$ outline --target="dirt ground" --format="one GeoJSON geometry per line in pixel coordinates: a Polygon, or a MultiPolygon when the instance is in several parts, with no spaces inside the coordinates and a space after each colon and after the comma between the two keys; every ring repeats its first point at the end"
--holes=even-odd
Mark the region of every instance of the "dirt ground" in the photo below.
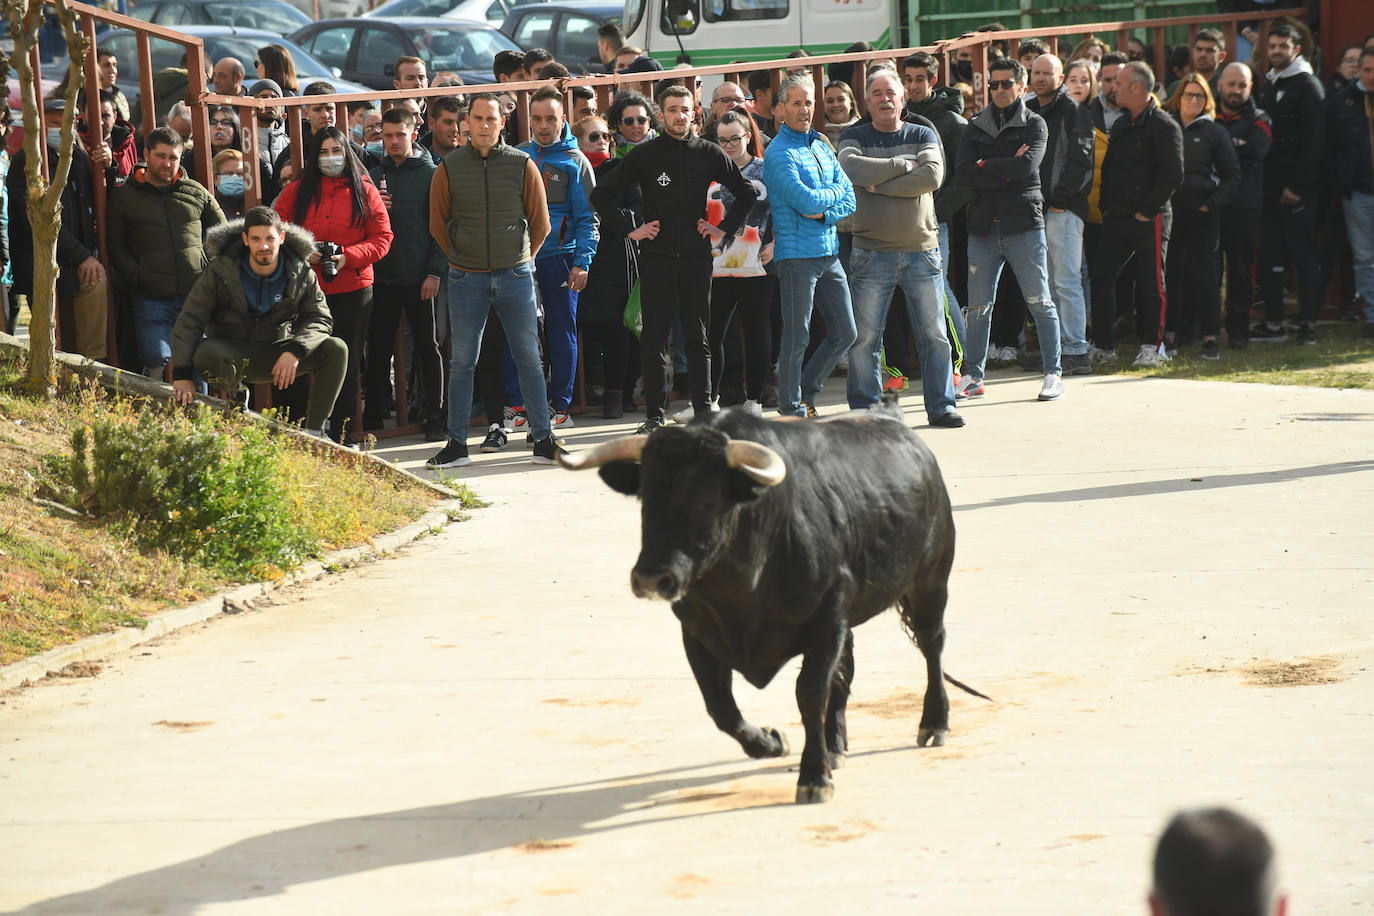
{"type": "MultiPolygon", "coordinates": [[[[762,692],[736,681],[740,704],[752,721],[788,732],[793,756],[752,762],[707,719],[669,609],[629,594],[639,526],[637,504],[606,489],[595,476],[533,466],[518,442],[461,473],[492,506],[387,560],[278,595],[277,599],[0,699],[0,910],[27,914],[853,912],[1143,914],[1151,847],[1167,816],[1183,805],[1230,804],[1261,821],[1277,847],[1292,914],[1359,912],[1374,906],[1374,690],[1374,531],[1374,393],[1135,379],[1071,379],[1063,402],[1037,404],[1038,378],[994,375],[963,430],[922,430],[945,470],[959,527],[945,668],[994,702],[950,690],[952,735],[944,748],[915,746],[925,667],[891,614],[857,629],[849,756],[828,806],[792,805],[801,735],[792,692],[795,663],[762,692]]],[[[581,449],[633,427],[579,418],[567,446],[581,449]]],[[[402,440],[385,453],[415,468],[434,447],[402,440]]],[[[836,411],[844,385],[832,381],[822,405],[836,411]]]]}

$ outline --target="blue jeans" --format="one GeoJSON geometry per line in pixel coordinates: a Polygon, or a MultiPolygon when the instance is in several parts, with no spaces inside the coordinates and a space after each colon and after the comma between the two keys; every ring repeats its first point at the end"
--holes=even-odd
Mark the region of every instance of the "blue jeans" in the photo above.
{"type": "Polygon", "coordinates": [[[1374,195],[1354,190],[1350,199],[1342,201],[1348,238],[1352,252],[1355,286],[1364,303],[1365,320],[1374,324],[1374,195]]]}
{"type": "Polygon", "coordinates": [[[161,369],[171,359],[170,337],[177,318],[185,301],[185,297],[176,297],[168,299],[156,299],[133,297],[132,304],[136,325],[136,337],[142,370],[161,369]]]}
{"type": "Polygon", "coordinates": [[[945,313],[951,338],[954,368],[961,370],[965,353],[965,342],[967,331],[963,311],[948,278],[950,259],[950,248],[948,223],[938,223],[938,238],[942,265],[941,269],[944,280],[945,313]]]}
{"type": "MultiPolygon", "coordinates": [[[[560,254],[535,261],[535,278],[544,312],[544,323],[550,369],[548,386],[548,396],[555,410],[566,411],[571,406],[577,362],[577,313],[578,293],[568,288],[567,281],[573,265],[572,255],[560,254]]],[[[519,389],[519,376],[508,340],[505,350],[504,367],[507,401],[512,407],[525,405],[519,389]]]]}
{"type": "Polygon", "coordinates": [[[1054,212],[1047,210],[1044,215],[1049,281],[1059,315],[1061,348],[1064,354],[1077,356],[1087,354],[1089,346],[1086,336],[1087,309],[1083,279],[1084,221],[1072,211],[1054,212]]]}
{"type": "Polygon", "coordinates": [[[781,292],[782,337],[778,368],[779,378],[779,412],[784,415],[806,416],[801,401],[813,404],[825,381],[841,357],[852,347],[857,335],[848,285],[837,256],[777,260],[781,292]],[[803,368],[803,359],[809,340],[813,301],[826,323],[827,335],[803,368]]]}
{"type": "Polygon", "coordinates": [[[858,338],[849,353],[849,371],[847,381],[848,405],[853,409],[866,409],[880,402],[882,387],[880,361],[883,333],[894,288],[900,284],[915,334],[922,373],[922,389],[927,416],[932,421],[955,409],[949,340],[945,332],[946,321],[944,279],[939,248],[918,252],[871,251],[856,244],[851,252],[849,280],[858,338]]]}
{"type": "MultiPolygon", "coordinates": [[[[469,272],[450,267],[448,304],[451,350],[448,429],[449,439],[465,443],[473,398],[474,374],[488,313],[494,310],[500,321],[517,368],[521,391],[527,404],[544,405],[547,398],[538,338],[538,325],[532,262],[526,262],[514,268],[487,272],[469,272]]],[[[533,440],[539,441],[551,435],[547,409],[527,410],[533,440]]]]}
{"type": "Polygon", "coordinates": [[[1044,373],[1061,374],[1059,320],[1048,286],[1045,237],[1042,230],[1034,229],[1003,236],[995,223],[992,231],[986,235],[970,234],[968,244],[969,282],[968,337],[966,343],[964,373],[976,380],[984,379],[993,305],[1003,265],[1010,266],[1020,286],[1025,303],[1035,321],[1042,354],[1044,373]]]}

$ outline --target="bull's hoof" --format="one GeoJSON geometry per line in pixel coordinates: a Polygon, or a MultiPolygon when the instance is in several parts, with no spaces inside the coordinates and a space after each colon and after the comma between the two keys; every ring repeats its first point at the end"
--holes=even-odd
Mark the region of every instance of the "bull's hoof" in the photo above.
{"type": "Polygon", "coordinates": [[[944,746],[947,729],[941,729],[921,728],[918,732],[918,745],[922,747],[930,746],[935,747],[944,746]]]}
{"type": "Polygon", "coordinates": [[[797,804],[806,804],[825,803],[832,800],[834,793],[834,787],[832,783],[825,785],[798,785],[795,800],[797,804]]]}
{"type": "Polygon", "coordinates": [[[842,753],[832,751],[827,753],[827,759],[830,770],[840,769],[843,766],[846,756],[842,753]]]}
{"type": "Polygon", "coordinates": [[[787,756],[791,750],[784,734],[773,728],[759,729],[747,726],[742,732],[736,735],[747,755],[755,759],[787,756]]]}
{"type": "Polygon", "coordinates": [[[780,757],[788,756],[790,752],[790,747],[785,735],[777,730],[770,727],[766,731],[775,740],[777,749],[771,756],[780,757]]]}

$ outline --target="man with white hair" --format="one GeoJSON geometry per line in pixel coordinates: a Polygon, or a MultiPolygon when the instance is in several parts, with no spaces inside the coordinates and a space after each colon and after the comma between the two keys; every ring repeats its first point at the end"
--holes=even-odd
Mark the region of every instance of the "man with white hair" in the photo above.
{"type": "Polygon", "coordinates": [[[774,258],[780,277],[782,324],[782,337],[779,361],[779,412],[785,416],[815,417],[814,404],[826,378],[858,338],[847,280],[840,265],[836,224],[855,211],[855,192],[824,135],[812,128],[816,94],[811,76],[801,73],[785,76],[776,92],[783,121],[764,158],[764,183],[770,196],[774,226],[774,258]],[[802,364],[809,340],[812,308],[819,308],[826,324],[826,336],[809,360],[802,364]]]}
{"type": "Polygon", "coordinates": [[[849,127],[839,138],[839,163],[854,186],[856,209],[852,220],[853,242],[848,277],[858,337],[849,354],[848,397],[850,409],[865,409],[880,403],[882,391],[880,350],[893,290],[900,284],[915,335],[921,365],[925,411],[931,426],[958,428],[965,424],[955,408],[950,345],[945,331],[944,280],[933,196],[944,178],[944,160],[940,138],[930,126],[904,121],[905,88],[893,70],[876,69],[866,79],[865,93],[870,121],[849,127]]]}

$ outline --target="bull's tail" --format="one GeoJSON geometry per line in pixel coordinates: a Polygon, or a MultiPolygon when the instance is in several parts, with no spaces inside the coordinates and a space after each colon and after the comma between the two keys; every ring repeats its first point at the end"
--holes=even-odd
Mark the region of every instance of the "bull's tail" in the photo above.
{"type": "Polygon", "coordinates": [[[944,672],[943,676],[946,681],[967,693],[991,702],[997,702],[975,689],[968,686],[944,672]]]}

